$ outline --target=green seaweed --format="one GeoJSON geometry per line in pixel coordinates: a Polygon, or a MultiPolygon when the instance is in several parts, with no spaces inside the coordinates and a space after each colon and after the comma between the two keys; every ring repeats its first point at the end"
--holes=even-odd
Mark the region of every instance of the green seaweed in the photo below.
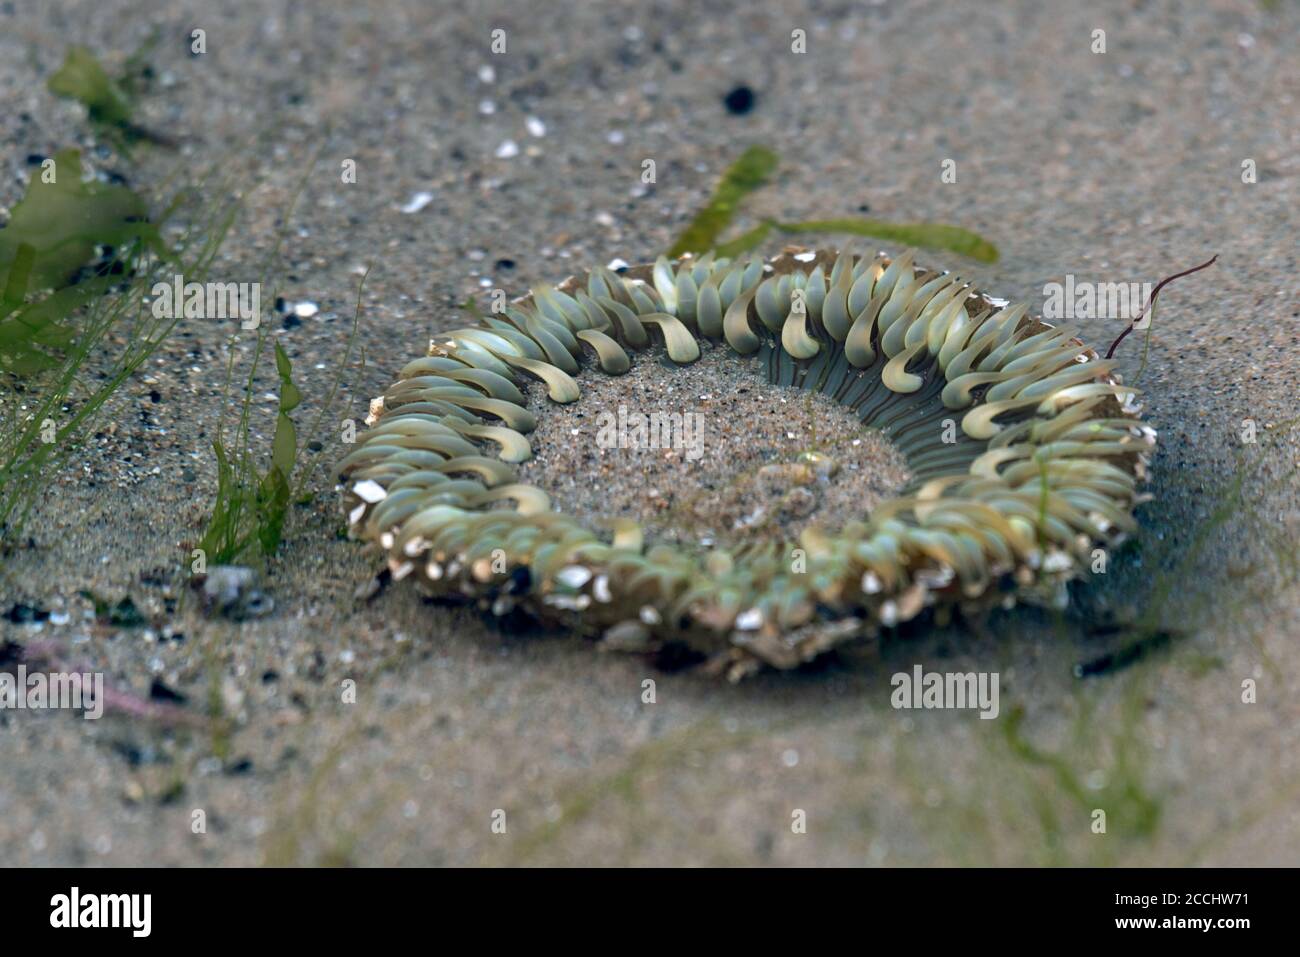
{"type": "Polygon", "coordinates": [[[135,123],[132,117],[135,97],[141,90],[147,71],[147,59],[160,37],[156,29],[125,62],[123,73],[117,77],[112,76],[88,48],[78,45],[68,48],[62,65],[47,80],[47,89],[54,95],[81,103],[86,108],[89,121],[125,155],[130,156],[132,144],[145,141],[172,146],[167,138],[154,133],[135,123]]]}
{"type": "MultiPolygon", "coordinates": [[[[155,215],[122,227],[135,237],[116,249],[102,276],[88,278],[13,309],[0,324],[9,373],[31,374],[31,380],[0,388],[0,542],[15,542],[31,509],[48,486],[49,477],[68,463],[112,395],[154,354],[171,333],[180,317],[155,316],[146,301],[153,284],[179,270],[195,280],[203,281],[238,212],[239,203],[203,203],[193,188],[182,188],[155,215]],[[162,249],[159,225],[171,222],[183,228],[174,252],[162,249]],[[89,378],[84,370],[92,360],[100,374],[89,378]],[[52,342],[58,350],[51,353],[43,348],[52,342]],[[65,322],[75,314],[75,324],[65,322]]],[[[3,288],[28,287],[41,244],[17,241],[3,288]]],[[[104,222],[91,193],[93,210],[86,218],[96,223],[104,222]]],[[[76,206],[68,206],[62,216],[75,223],[79,216],[76,206]]],[[[85,241],[74,230],[66,241],[71,246],[85,241]]],[[[73,260],[54,255],[60,270],[73,260]]],[[[5,292],[7,306],[13,306],[17,295],[5,292]]]]}
{"type": "Polygon", "coordinates": [[[341,736],[331,744],[313,766],[306,780],[288,789],[281,802],[282,806],[277,813],[278,825],[270,829],[264,854],[266,864],[275,868],[301,865],[305,844],[321,830],[321,818],[326,816],[323,797],[329,794],[328,780],[331,775],[336,774],[344,757],[356,744],[356,738],[361,732],[360,726],[354,724],[344,730],[341,736]]]}
{"type": "Polygon", "coordinates": [[[151,252],[164,261],[171,259],[142,197],[126,187],[83,181],[80,154],[74,149],[57,152],[50,165],[32,178],[24,198],[15,205],[8,225],[0,231],[0,364],[4,370],[22,375],[57,364],[53,355],[70,344],[74,334],[65,324],[76,311],[104,293],[123,275],[134,273],[142,256],[151,252]],[[111,260],[101,266],[98,276],[82,277],[80,273],[103,247],[113,251],[111,260]]]}
{"type": "Polygon", "coordinates": [[[987,263],[997,262],[999,254],[995,246],[977,234],[963,228],[940,224],[895,224],[873,219],[850,218],[789,223],[765,220],[735,239],[717,246],[716,255],[734,258],[757,247],[774,231],[790,234],[815,233],[859,235],[894,241],[904,245],[947,250],[987,263]]]}
{"type": "MultiPolygon", "coordinates": [[[[1003,727],[1007,743],[1014,755],[1029,765],[1049,770],[1057,788],[1075,802],[1082,813],[1096,807],[1107,810],[1108,824],[1133,837],[1146,838],[1154,834],[1159,824],[1161,807],[1160,801],[1146,791],[1136,774],[1141,763],[1136,729],[1139,723],[1142,695],[1132,692],[1125,699],[1126,717],[1119,732],[1110,739],[1112,766],[1106,777],[1107,785],[1099,791],[1090,792],[1081,779],[1073,761],[1064,753],[1051,753],[1033,744],[1021,732],[1026,712],[1018,705],[1009,712],[1003,727]]],[[[1080,726],[1093,736],[1097,733],[1085,714],[1080,726]]]]}
{"type": "Polygon", "coordinates": [[[783,233],[845,233],[882,239],[908,246],[947,250],[986,263],[996,262],[999,256],[997,248],[990,242],[972,231],[952,225],[925,223],[891,223],[875,219],[841,218],[836,219],[788,223],[773,223],[774,228],[783,233]]]}
{"type": "MultiPolygon", "coordinates": [[[[251,441],[250,424],[257,372],[266,339],[266,323],[258,326],[252,358],[244,385],[238,425],[229,441],[221,429],[212,445],[217,468],[218,491],[199,545],[208,563],[228,564],[238,560],[256,544],[262,557],[273,555],[280,545],[289,505],[305,500],[304,486],[311,469],[301,469],[295,485],[294,473],[303,447],[290,414],[301,404],[302,394],[292,378],[292,363],[278,341],[273,347],[279,386],[277,421],[266,472],[260,471],[251,441]]],[[[306,168],[282,218],[283,225],[267,258],[259,281],[262,285],[277,266],[284,237],[297,203],[320,156],[320,150],[306,168]]],[[[363,277],[358,289],[357,309],[348,346],[324,406],[319,411],[308,434],[314,433],[334,400],[343,369],[350,363],[359,321],[363,277]]],[[[224,403],[229,403],[236,351],[232,347],[227,367],[224,403]]]]}
{"type": "Polygon", "coordinates": [[[277,413],[277,424],[272,443],[271,467],[262,482],[261,495],[262,514],[259,523],[259,539],[265,554],[274,552],[280,541],[285,515],[290,499],[289,480],[296,462],[298,453],[297,433],[289,413],[301,403],[301,394],[292,380],[292,365],[278,341],[275,345],[275,359],[280,386],[277,413]]]}
{"type": "Polygon", "coordinates": [[[764,185],[780,163],[777,154],[763,146],[751,146],[727,169],[707,205],[698,212],[686,229],[670,247],[668,255],[674,258],[688,252],[703,253],[715,247],[718,237],[731,222],[743,198],[764,185]]]}
{"type": "Polygon", "coordinates": [[[952,225],[928,223],[892,223],[876,219],[850,218],[788,222],[767,219],[730,241],[720,242],[719,237],[733,219],[744,197],[767,183],[779,162],[778,155],[765,147],[751,146],[727,169],[709,201],[667,251],[667,256],[674,258],[688,252],[700,254],[713,250],[719,256],[733,258],[756,248],[774,231],[789,234],[817,233],[861,235],[896,242],[903,245],[947,250],[987,263],[997,262],[999,252],[993,244],[972,231],[952,225]]]}
{"type": "Polygon", "coordinates": [[[90,50],[81,45],[68,48],[63,65],[48,79],[47,88],[55,95],[83,103],[92,122],[125,129],[131,125],[131,106],[125,91],[107,72],[90,50]]]}
{"type": "Polygon", "coordinates": [[[257,475],[255,467],[241,451],[233,459],[220,436],[212,445],[217,462],[218,492],[210,519],[199,546],[212,562],[219,564],[231,563],[256,542],[264,555],[274,554],[280,543],[291,497],[291,479],[299,451],[296,428],[289,414],[301,403],[301,393],[292,379],[292,365],[281,345],[276,341],[274,350],[279,386],[276,428],[273,438],[269,466],[264,474],[257,475]]]}
{"type": "Polygon", "coordinates": [[[638,808],[646,781],[657,772],[669,771],[684,764],[688,753],[714,753],[741,746],[752,740],[752,732],[726,732],[712,719],[703,719],[662,737],[653,739],[632,749],[614,769],[600,775],[585,775],[562,789],[555,797],[561,813],[554,819],[543,822],[526,831],[508,848],[506,864],[516,866],[532,861],[535,857],[559,845],[564,834],[592,816],[604,805],[611,803],[628,808],[638,808]]]}

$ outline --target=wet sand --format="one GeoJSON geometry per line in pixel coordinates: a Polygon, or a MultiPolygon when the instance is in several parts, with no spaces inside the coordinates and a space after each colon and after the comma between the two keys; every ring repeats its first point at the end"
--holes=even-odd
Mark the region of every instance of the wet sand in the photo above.
{"type": "MultiPolygon", "coordinates": [[[[1294,546],[1300,535],[1296,417],[1298,113],[1300,10],[1239,0],[1204,7],[1018,2],[981,9],[906,3],[827,10],[771,2],[641,8],[601,3],[493,10],[411,2],[250,2],[219,14],[204,3],[19,4],[0,10],[0,208],[21,197],[30,155],[95,144],[81,110],[43,90],[69,43],[86,43],[114,66],[159,26],[155,84],[137,119],[182,141],[182,151],[94,158],[142,188],[220,160],[250,203],[214,271],[229,282],[257,279],[310,158],[320,152],[286,236],[279,295],[321,307],[296,324],[269,317],[300,378],[304,427],[322,404],[347,341],[359,270],[370,264],[359,343],[367,359],[347,371],[340,405],[321,429],[324,457],[262,578],[275,612],[243,623],[203,616],[185,580],[216,484],[212,453],[232,328],[188,322],[122,390],[71,467],[43,491],[28,543],[0,559],[1,612],[20,604],[58,614],[30,624],[0,619],[3,638],[29,648],[48,641],[136,696],[222,717],[221,730],[36,712],[0,714],[0,864],[1237,864],[1293,864],[1300,859],[1300,654],[1294,546]],[[924,261],[969,273],[992,295],[1040,303],[1048,281],[1153,281],[1219,253],[1219,264],[1163,293],[1138,387],[1160,442],[1138,536],[1057,615],[1032,608],[885,639],[877,649],[806,673],[762,675],[733,688],[696,672],[668,673],[561,635],[494,631],[468,610],[425,604],[413,588],[390,587],[368,602],[353,597],[380,562],[348,540],[327,464],[342,456],[341,433],[433,334],[464,323],[458,305],[497,286],[513,296],[597,262],[653,260],[691,219],[728,163],[749,143],[766,143],[783,157],[777,180],[747,204],[738,229],[763,216],[955,222],[993,239],[1003,258],[987,267],[935,252],[924,261]],[[1001,674],[1001,718],[890,707],[890,675],[925,668],[1001,674]],[[138,609],[138,625],[98,619],[85,592],[138,609]],[[739,83],[757,92],[751,112],[731,115],[722,98],[739,83]],[[209,53],[189,56],[188,35],[206,25],[209,53]],[[507,54],[488,52],[490,29],[509,31],[507,54]],[[808,55],[789,52],[793,28],[808,30],[808,55]],[[1090,52],[1095,28],[1107,29],[1109,53],[1090,52]],[[1258,423],[1259,443],[1241,443],[1243,419],[1258,423]],[[808,812],[807,834],[790,832],[794,808],[808,812]],[[508,834],[491,833],[493,810],[508,812],[508,834]],[[1108,811],[1107,834],[1091,833],[1096,808],[1108,811]],[[643,680],[657,681],[656,704],[641,703],[643,680]],[[656,159],[657,183],[641,182],[644,159],[656,159]],[[346,159],[356,160],[357,183],[340,181],[346,159]],[[1077,678],[1107,655],[1123,663],[1077,678]]],[[[265,450],[275,426],[271,367],[257,384],[253,433],[265,450]]],[[[1087,343],[1103,347],[1118,333],[1113,319],[1075,321],[1087,343]]],[[[1132,336],[1118,356],[1130,383],[1143,365],[1142,341],[1132,336]]],[[[252,341],[232,345],[245,369],[252,341]]]]}

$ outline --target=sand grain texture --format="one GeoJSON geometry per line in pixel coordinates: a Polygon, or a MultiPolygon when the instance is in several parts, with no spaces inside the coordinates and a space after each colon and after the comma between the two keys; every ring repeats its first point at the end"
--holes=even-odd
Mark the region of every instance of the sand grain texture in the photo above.
{"type": "MultiPolygon", "coordinates": [[[[1286,555],[1300,539],[1296,418],[1300,85],[1300,8],[1236,0],[1206,6],[1008,2],[970,14],[966,5],[888,4],[825,8],[770,2],[656,6],[592,3],[493,9],[410,2],[175,4],[51,2],[0,6],[0,207],[21,197],[27,156],[94,142],[80,111],[43,90],[69,43],[85,43],[114,63],[161,27],[156,83],[138,118],[183,142],[182,152],[97,160],[143,186],[222,158],[250,203],[216,269],[225,280],[255,280],[310,157],[321,151],[286,239],[279,295],[320,303],[319,315],[272,331],[291,356],[306,398],[298,420],[314,417],[346,343],[359,269],[372,264],[360,337],[367,363],[349,371],[337,419],[356,418],[431,335],[464,321],[456,305],[498,285],[513,296],[612,257],[644,262],[668,247],[745,144],[763,142],[783,156],[781,172],[740,219],[857,216],[958,223],[994,240],[1003,258],[987,267],[932,253],[926,260],[971,274],[991,295],[1039,302],[1047,281],[1151,281],[1219,253],[1219,265],[1164,293],[1139,387],[1160,442],[1139,536],[1058,615],[1029,610],[934,629],[809,673],[765,675],[734,687],[555,636],[496,632],[467,610],[432,607],[404,586],[356,601],[378,560],[337,535],[343,522],[327,468],[316,471],[313,503],[293,509],[282,553],[266,569],[276,613],[241,625],[200,616],[182,582],[216,485],[212,452],[231,328],[187,322],[109,408],[98,432],[46,493],[25,547],[2,557],[0,596],[69,615],[67,624],[0,624],[5,640],[52,641],[143,697],[156,679],[202,713],[214,688],[231,734],[180,733],[135,720],[0,714],[0,864],[1012,864],[1295,864],[1299,858],[1300,593],[1286,555]],[[1003,717],[892,709],[889,677],[916,664],[942,671],[997,670],[1003,717]],[[1080,680],[1074,668],[1134,643],[1154,627],[1171,638],[1126,668],[1080,680]],[[93,622],[81,591],[134,600],[148,624],[127,629],[93,622]],[[751,113],[727,114],[722,97],[740,81],[758,91],[751,113]],[[191,58],[181,40],[196,23],[208,27],[208,54],[191,58]],[[509,53],[493,58],[486,44],[493,27],[509,31],[509,53]],[[808,29],[808,55],[789,53],[793,27],[808,29]],[[1108,834],[1089,832],[1092,808],[1108,809],[1108,834]],[[508,837],[490,833],[493,809],[508,811],[508,837]],[[1245,418],[1259,423],[1260,444],[1240,443],[1245,418]],[[1089,51],[1098,24],[1108,29],[1109,53],[1089,51]],[[808,833],[791,834],[791,809],[807,810],[808,833]],[[193,809],[207,811],[207,834],[190,833],[193,809]],[[657,160],[657,184],[641,184],[644,158],[657,160]],[[644,679],[657,681],[657,704],[641,703],[644,679]],[[1241,182],[1242,160],[1255,160],[1259,182],[1241,182]],[[943,159],[956,161],[957,183],[940,182],[943,159]],[[339,181],[347,158],[357,161],[357,183],[339,181]],[[416,213],[401,212],[420,191],[433,197],[416,213]],[[357,682],[357,703],[342,702],[343,680],[357,682]],[[1058,755],[1061,773],[1027,755],[1058,755]],[[1240,500],[1223,495],[1243,475],[1240,500]]],[[[252,422],[262,449],[275,428],[269,365],[252,422]]],[[[1114,319],[1075,322],[1087,343],[1102,348],[1119,332],[1114,319]]],[[[1135,335],[1119,354],[1127,381],[1137,376],[1144,349],[1135,335]]],[[[330,460],[342,456],[340,420],[322,434],[330,460]]],[[[244,369],[252,342],[233,344],[244,369]]]]}

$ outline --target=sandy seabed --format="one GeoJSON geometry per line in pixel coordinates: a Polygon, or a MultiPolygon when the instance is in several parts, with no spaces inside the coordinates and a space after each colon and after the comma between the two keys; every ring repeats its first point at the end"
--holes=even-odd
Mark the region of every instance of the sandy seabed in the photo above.
{"type": "MultiPolygon", "coordinates": [[[[449,3],[260,0],[217,11],[206,3],[49,2],[0,9],[0,207],[12,208],[37,157],[73,144],[141,190],[221,163],[248,204],[214,271],[228,282],[257,279],[300,182],[274,296],[319,304],[298,322],[270,316],[306,396],[299,421],[315,417],[347,342],[359,275],[369,264],[359,342],[366,359],[347,370],[341,404],[322,427],[323,459],[262,577],[275,611],[244,622],[204,616],[184,581],[216,487],[212,452],[230,348],[245,370],[253,343],[227,324],[189,321],[121,391],[70,468],[44,490],[25,542],[0,565],[3,638],[30,650],[46,643],[137,697],[223,715],[222,732],[133,718],[0,713],[0,864],[1293,864],[1300,860],[1300,652],[1294,551],[1300,535],[1296,432],[1297,330],[1300,14],[1294,4],[1157,5],[1049,3],[847,6],[824,12],[778,2],[640,7],[609,3],[475,7],[449,3]],[[763,142],[783,157],[775,182],[750,199],[739,221],[857,216],[957,223],[993,240],[1002,254],[992,266],[929,253],[925,262],[962,270],[993,295],[1037,303],[1049,281],[1152,281],[1219,253],[1219,264],[1163,293],[1148,352],[1134,335],[1119,354],[1160,440],[1138,535],[1057,614],[1028,609],[887,638],[863,656],[729,686],[693,672],[668,673],[561,635],[496,631],[469,610],[427,604],[404,582],[365,602],[355,597],[379,561],[347,539],[328,464],[344,454],[338,437],[433,335],[464,323],[458,304],[498,286],[513,296],[610,258],[649,261],[671,244],[742,147],[763,142]],[[99,154],[81,108],[44,90],[69,44],[84,43],[114,67],[157,26],[163,35],[138,121],[175,137],[180,149],[99,154]],[[890,706],[890,675],[924,670],[999,673],[1002,701],[997,721],[966,711],[899,711],[890,706]],[[732,115],[723,98],[740,83],[756,92],[752,111],[732,115]],[[115,606],[129,598],[138,616],[97,616],[90,593],[115,606]],[[196,22],[208,25],[208,53],[191,57],[186,39],[196,22]],[[488,52],[490,29],[510,34],[507,54],[488,52]],[[807,29],[808,55],[790,53],[793,27],[807,29]],[[1109,53],[1089,49],[1097,27],[1107,29],[1109,53]],[[1259,442],[1242,444],[1243,420],[1257,424],[1259,442]],[[497,808],[509,818],[506,836],[490,830],[497,808]],[[644,159],[656,159],[657,182],[642,183],[644,159]],[[806,812],[807,833],[791,832],[793,810],[806,812]],[[27,624],[17,605],[52,613],[27,624]]],[[[254,395],[254,440],[267,449],[274,429],[274,379],[268,365],[254,395]]],[[[1074,323],[1089,345],[1104,347],[1118,332],[1113,319],[1074,323]]]]}

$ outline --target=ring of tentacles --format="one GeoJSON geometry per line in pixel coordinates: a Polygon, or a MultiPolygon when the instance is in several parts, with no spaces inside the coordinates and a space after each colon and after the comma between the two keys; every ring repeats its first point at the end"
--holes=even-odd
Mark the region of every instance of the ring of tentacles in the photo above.
{"type": "Polygon", "coordinates": [[[1096,548],[1114,546],[1131,530],[1156,433],[1139,421],[1134,390],[1067,329],[1050,327],[1018,306],[985,296],[959,275],[917,267],[910,251],[894,258],[788,248],[773,260],[732,261],[711,256],[591,272],[539,289],[472,325],[438,336],[370,409],[369,426],[340,466],[352,534],[382,547],[393,580],[416,575],[436,597],[471,600],[494,616],[523,614],[624,648],[687,651],[735,679],[765,665],[793,668],[843,642],[864,641],[933,607],[939,617],[1027,600],[1060,601],[1067,581],[1086,570],[1096,548]],[[893,440],[913,474],[909,486],[865,515],[848,515],[836,533],[807,529],[796,542],[745,545],[703,553],[652,542],[630,521],[598,530],[554,509],[544,489],[519,482],[513,466],[531,457],[528,438],[544,409],[528,407],[523,377],[541,380],[552,403],[578,402],[582,375],[622,375],[638,355],[660,344],[674,364],[697,360],[701,338],[759,358],[771,384],[825,392],[893,440]]]}

